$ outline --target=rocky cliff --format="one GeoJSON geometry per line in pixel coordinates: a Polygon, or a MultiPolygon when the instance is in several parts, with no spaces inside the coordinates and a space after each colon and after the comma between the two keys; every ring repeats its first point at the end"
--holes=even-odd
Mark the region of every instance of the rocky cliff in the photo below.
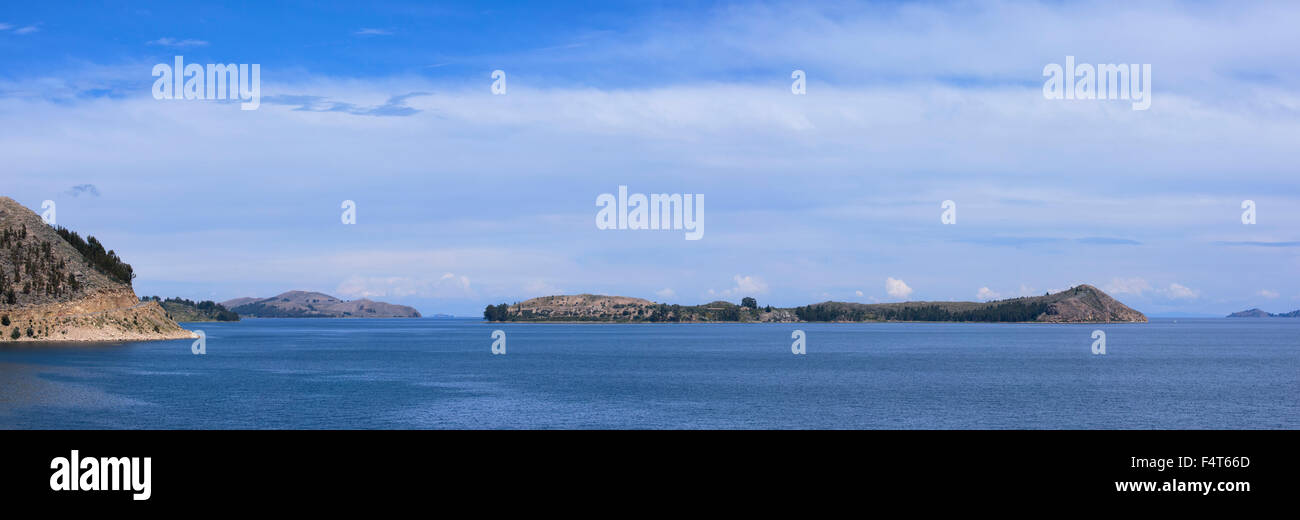
{"type": "Polygon", "coordinates": [[[83,240],[75,232],[49,227],[36,213],[7,197],[0,197],[0,341],[13,342],[86,341],[130,341],[191,338],[192,334],[169,318],[156,301],[140,302],[130,285],[134,275],[130,267],[93,237],[83,240]]]}

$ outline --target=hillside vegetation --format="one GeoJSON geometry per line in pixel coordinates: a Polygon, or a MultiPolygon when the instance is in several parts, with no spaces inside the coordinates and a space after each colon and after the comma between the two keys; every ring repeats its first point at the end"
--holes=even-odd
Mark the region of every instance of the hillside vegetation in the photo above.
{"type": "Polygon", "coordinates": [[[163,300],[156,296],[142,297],[141,301],[152,301],[159,302],[170,318],[178,322],[211,322],[215,321],[230,322],[241,320],[239,315],[220,304],[208,300],[197,302],[181,298],[170,298],[163,300]]]}
{"type": "Polygon", "coordinates": [[[113,251],[106,249],[98,239],[90,237],[84,240],[75,232],[47,225],[37,214],[8,197],[0,197],[0,341],[84,341],[170,339],[190,337],[190,333],[169,318],[158,302],[138,300],[131,287],[134,270],[113,251]]]}
{"type": "Polygon", "coordinates": [[[623,322],[634,323],[677,322],[875,322],[898,321],[943,322],[1049,322],[1072,323],[1113,322],[1146,322],[1145,316],[1115,300],[1093,286],[1081,285],[1058,293],[987,302],[910,302],[875,304],[843,302],[826,302],[791,308],[760,307],[753,298],[744,298],[740,305],[723,301],[687,306],[652,302],[645,299],[584,294],[540,297],[513,304],[489,305],[483,315],[487,321],[508,322],[623,322]]]}

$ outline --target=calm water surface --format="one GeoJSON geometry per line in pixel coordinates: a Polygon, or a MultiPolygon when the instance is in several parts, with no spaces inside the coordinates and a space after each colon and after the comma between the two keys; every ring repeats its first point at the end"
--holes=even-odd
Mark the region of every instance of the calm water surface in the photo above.
{"type": "Polygon", "coordinates": [[[792,324],[636,325],[486,324],[470,319],[365,320],[269,319],[185,325],[207,334],[207,355],[191,355],[191,340],[86,346],[0,346],[0,428],[274,428],[289,429],[400,428],[1299,428],[1300,420],[1300,319],[1159,319],[1147,324],[1083,325],[986,324],[792,324]],[[490,355],[491,332],[497,328],[507,332],[507,356],[490,355]],[[807,356],[790,354],[790,332],[807,331],[807,356]],[[1107,332],[1107,356],[1090,354],[1094,329],[1107,332]]]}

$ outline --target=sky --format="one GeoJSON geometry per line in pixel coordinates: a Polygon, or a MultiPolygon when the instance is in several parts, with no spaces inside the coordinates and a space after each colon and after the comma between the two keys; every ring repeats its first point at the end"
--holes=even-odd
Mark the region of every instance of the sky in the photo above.
{"type": "Polygon", "coordinates": [[[56,201],[57,224],[98,237],[135,267],[137,294],[221,300],[301,289],[413,305],[425,314],[480,315],[484,305],[554,294],[617,294],[685,305],[754,296],[761,305],[792,306],[824,301],[984,300],[1039,294],[1089,282],[1148,315],[1220,315],[1257,306],[1276,313],[1300,308],[1300,30],[1300,3],[1282,2],[482,2],[251,2],[226,4],[174,1],[142,7],[115,2],[4,4],[0,21],[0,192],[39,212],[44,200],[56,201]],[[259,64],[262,99],[256,111],[224,100],[154,99],[152,68],[177,56],[189,63],[259,64]],[[623,186],[633,193],[704,194],[705,234],[687,241],[680,230],[598,230],[596,198],[623,186]],[[1046,99],[1044,68],[1071,56],[1077,64],[1151,64],[1151,108],[1135,111],[1128,100],[1046,99]],[[341,222],[344,200],[356,202],[356,224],[341,222]],[[1255,201],[1255,224],[1243,224],[1244,200],[1255,201]],[[794,70],[805,71],[804,94],[792,93],[794,70]],[[943,224],[943,201],[955,202],[955,223],[943,224]],[[506,73],[505,94],[493,94],[495,70],[506,73]]]}

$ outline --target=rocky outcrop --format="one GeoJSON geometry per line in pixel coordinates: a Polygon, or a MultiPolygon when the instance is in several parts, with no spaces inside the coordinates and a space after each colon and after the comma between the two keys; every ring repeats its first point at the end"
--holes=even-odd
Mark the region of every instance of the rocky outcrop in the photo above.
{"type": "Polygon", "coordinates": [[[323,293],[303,291],[291,291],[267,298],[239,298],[226,301],[220,304],[243,317],[258,318],[418,318],[422,315],[412,307],[373,301],[368,299],[350,300],[343,300],[323,293]]]}
{"type": "Polygon", "coordinates": [[[1035,320],[1042,322],[1065,323],[1132,322],[1147,322],[1145,315],[1121,303],[1093,286],[1084,284],[1061,292],[1033,298],[1047,304],[1047,310],[1035,320]]]}
{"type": "MultiPolygon", "coordinates": [[[[117,264],[116,271],[110,271],[92,261],[55,229],[45,224],[37,214],[7,197],[0,197],[0,334],[0,341],[11,342],[108,341],[134,341],[190,338],[194,335],[171,320],[157,302],[140,302],[129,283],[130,266],[117,264]]],[[[92,238],[93,254],[118,260],[114,252],[105,250],[92,238]]]]}

